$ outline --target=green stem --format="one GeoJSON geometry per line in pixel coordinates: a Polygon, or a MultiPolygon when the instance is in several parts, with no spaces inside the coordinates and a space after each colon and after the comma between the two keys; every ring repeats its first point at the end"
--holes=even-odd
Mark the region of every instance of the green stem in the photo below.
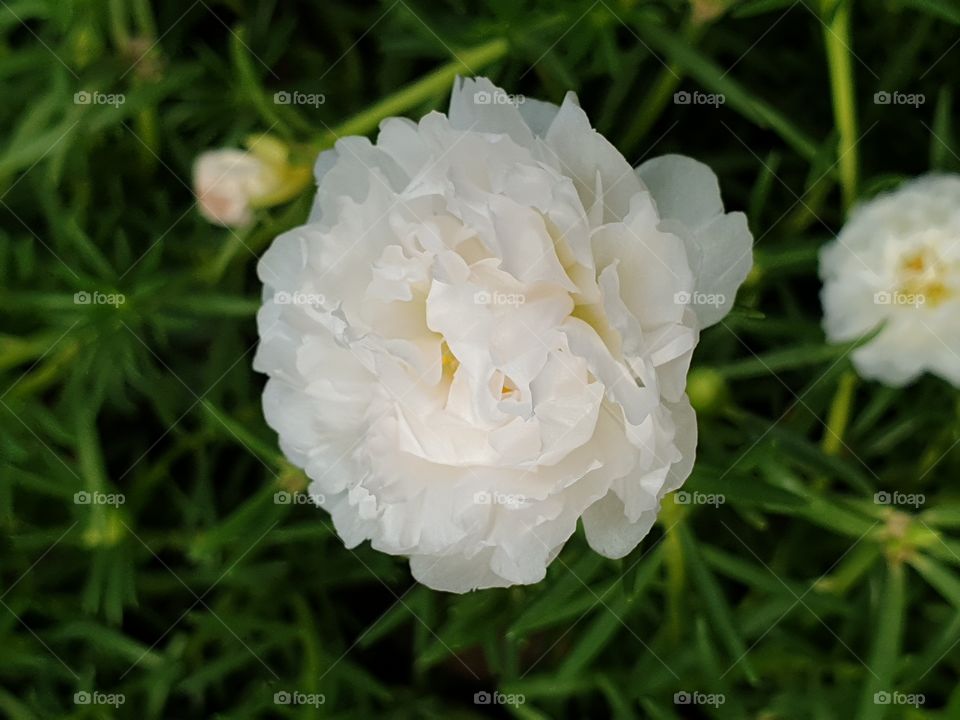
{"type": "Polygon", "coordinates": [[[667,610],[669,631],[673,641],[678,641],[682,637],[683,617],[683,609],[686,581],[686,564],[680,534],[684,519],[684,509],[670,498],[663,503],[659,519],[667,533],[663,541],[666,554],[667,592],[667,610]]]}
{"type": "Polygon", "coordinates": [[[352,117],[324,134],[321,149],[332,146],[336,139],[345,135],[365,134],[377,128],[380,122],[385,118],[403,113],[435,97],[441,93],[447,92],[456,76],[465,72],[470,73],[505,56],[509,48],[507,41],[500,38],[461,52],[450,62],[352,117]]]}
{"type": "Polygon", "coordinates": [[[128,46],[130,37],[127,27],[125,6],[121,0],[110,0],[108,6],[109,24],[112,42],[116,48],[122,49],[128,46]]]}
{"type": "MultiPolygon", "coordinates": [[[[638,111],[625,135],[621,146],[628,152],[633,149],[655,124],[671,101],[675,92],[682,82],[684,69],[681,65],[671,63],[660,71],[653,85],[639,106],[638,111]]],[[[697,24],[689,27],[684,34],[690,45],[696,45],[705,30],[705,25],[697,24]]]]}
{"type": "Polygon", "coordinates": [[[674,93],[681,82],[683,69],[676,65],[672,65],[661,70],[651,89],[640,104],[638,113],[626,134],[622,144],[624,148],[630,149],[634,148],[656,122],[672,99],[674,93]]]}
{"type": "Polygon", "coordinates": [[[784,232],[788,235],[792,234],[799,235],[817,220],[828,197],[836,182],[836,178],[828,172],[812,184],[801,197],[804,199],[788,216],[784,223],[784,232]]]}
{"type": "Polygon", "coordinates": [[[904,566],[898,562],[890,562],[888,566],[886,579],[879,596],[877,617],[873,624],[873,646],[867,667],[870,671],[865,678],[859,712],[857,716],[860,720],[879,720],[887,715],[884,706],[877,703],[875,696],[876,692],[890,692],[894,686],[893,682],[902,660],[903,639],[906,617],[906,575],[904,566]]]}
{"type": "MultiPolygon", "coordinates": [[[[318,141],[305,146],[315,154],[333,146],[337,139],[344,136],[366,134],[375,130],[383,119],[406,112],[449,90],[456,76],[463,73],[470,74],[505,56],[510,48],[505,39],[499,38],[455,54],[455,59],[346,120],[346,121],[323,133],[318,141]]],[[[235,35],[233,46],[235,61],[239,69],[242,83],[249,86],[248,93],[264,117],[276,125],[282,121],[260,87],[253,68],[239,36],[235,35]]],[[[235,237],[228,241],[220,253],[200,270],[201,277],[216,283],[243,243],[235,237]]],[[[301,217],[287,227],[292,227],[303,221],[301,217]]],[[[272,232],[265,240],[269,241],[277,234],[272,232]]]]}
{"type": "Polygon", "coordinates": [[[856,373],[847,370],[840,380],[838,390],[832,402],[821,446],[826,455],[837,455],[840,451],[843,444],[843,437],[849,422],[857,379],[856,373]]]}
{"type": "Polygon", "coordinates": [[[824,36],[833,100],[834,113],[839,133],[838,151],[838,163],[844,208],[849,209],[857,195],[859,161],[856,146],[858,139],[857,121],[853,74],[850,27],[851,9],[851,0],[825,0],[824,7],[828,16],[824,25],[824,36]]]}

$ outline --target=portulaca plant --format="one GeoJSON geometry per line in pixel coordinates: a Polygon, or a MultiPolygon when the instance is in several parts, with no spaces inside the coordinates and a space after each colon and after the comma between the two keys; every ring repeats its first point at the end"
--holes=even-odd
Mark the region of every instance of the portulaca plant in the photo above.
{"type": "Polygon", "coordinates": [[[960,175],[934,174],[908,181],[896,190],[866,202],[856,209],[836,240],[824,247],[820,258],[825,331],[830,342],[853,341],[878,330],[877,335],[852,353],[852,360],[860,375],[893,386],[903,386],[928,371],[960,387],[960,175]]]}
{"type": "Polygon", "coordinates": [[[456,592],[540,581],[581,519],[591,548],[612,559],[629,554],[650,531],[665,495],[679,488],[692,470],[697,442],[697,421],[685,392],[687,371],[701,330],[725,317],[752,263],[752,239],[743,213],[725,213],[716,177],[705,164],[670,154],[634,167],[593,127],[571,92],[560,106],[508,96],[484,78],[456,81],[448,115],[432,112],[416,123],[399,117],[382,122],[376,144],[361,137],[345,137],[316,161],[317,196],[306,224],[278,237],[257,266],[264,285],[255,368],[269,376],[263,400],[266,417],[287,457],[310,477],[310,495],[319,499],[348,548],[369,540],[377,551],[409,557],[414,577],[432,588],[456,592]]]}

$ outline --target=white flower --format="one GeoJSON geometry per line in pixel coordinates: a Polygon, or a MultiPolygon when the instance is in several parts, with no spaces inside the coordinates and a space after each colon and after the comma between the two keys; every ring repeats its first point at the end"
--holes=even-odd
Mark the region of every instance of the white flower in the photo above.
{"type": "Polygon", "coordinates": [[[700,329],[723,317],[751,266],[751,237],[742,213],[724,214],[716,177],[706,166],[689,158],[665,155],[635,169],[593,128],[571,92],[560,107],[535,100],[490,102],[507,95],[484,78],[456,82],[448,117],[433,111],[418,123],[395,117],[382,122],[376,145],[361,137],[343,138],[317,161],[318,192],[308,224],[278,237],[258,266],[265,288],[258,323],[261,340],[254,367],[270,376],[264,394],[264,412],[289,460],[305,470],[348,548],[369,539],[380,552],[409,556],[414,577],[433,588],[451,591],[538,582],[582,517],[589,544],[612,559],[628,554],[652,528],[663,496],[681,486],[693,466],[697,435],[695,417],[684,391],[687,371],[700,329]],[[323,298],[323,303],[290,302],[305,295],[323,298]]]}
{"type": "Polygon", "coordinates": [[[211,223],[231,227],[243,227],[253,223],[252,199],[268,194],[277,181],[273,169],[260,158],[249,152],[228,148],[203,152],[195,162],[193,170],[193,185],[200,213],[211,223]]]}
{"type": "Polygon", "coordinates": [[[858,206],[836,240],[823,248],[820,258],[825,331],[830,342],[852,341],[882,327],[876,337],[852,353],[852,360],[860,375],[900,387],[928,370],[960,386],[960,175],[928,175],[905,183],[898,189],[858,206]]]}

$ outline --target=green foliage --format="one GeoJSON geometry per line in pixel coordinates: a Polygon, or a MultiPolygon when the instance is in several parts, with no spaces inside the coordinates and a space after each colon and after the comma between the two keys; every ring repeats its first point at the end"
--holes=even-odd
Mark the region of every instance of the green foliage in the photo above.
{"type": "Polygon", "coordinates": [[[805,2],[696,0],[693,4],[623,0],[337,2],[9,0],[0,4],[0,128],[0,429],[0,715],[12,718],[480,717],[491,711],[518,717],[953,718],[960,714],[960,490],[960,404],[954,390],[929,377],[899,392],[851,378],[848,346],[825,346],[819,323],[816,251],[842,225],[844,197],[870,196],[907,175],[958,168],[954,84],[960,64],[955,0],[805,2]],[[749,211],[758,263],[729,318],[704,334],[694,362],[702,372],[698,465],[685,491],[725,497],[720,505],[666,503],[659,526],[630,557],[611,562],[592,553],[578,533],[538,585],[452,597],[416,586],[403,560],[341,545],[326,514],[274,496],[303,490],[304,478],[283,459],[259,409],[263,378],[251,371],[259,290],[254,263],[273,237],[306,217],[310,193],[259,215],[255,227],[237,232],[207,225],[194,209],[189,177],[197,153],[266,131],[315,149],[343,131],[369,133],[383,114],[445,108],[450,76],[466,67],[487,73],[511,92],[557,101],[572,88],[599,127],[633,161],[671,151],[697,156],[718,171],[728,207],[749,211]],[[317,108],[275,105],[272,93],[292,89],[326,97],[317,108]],[[873,502],[878,490],[924,495],[922,506],[895,508],[873,502]],[[523,693],[521,706],[475,706],[474,692],[523,693]],[[720,107],[674,104],[675,91],[724,94],[720,107]],[[874,92],[923,93],[920,107],[874,104],[874,92]],[[275,704],[274,692],[324,696],[320,707],[275,704]],[[723,705],[676,705],[679,691],[723,695],[723,705]],[[123,694],[124,705],[76,704],[76,692],[123,694]],[[875,703],[883,692],[924,695],[918,708],[875,703]],[[124,297],[113,304],[76,302],[75,292],[124,297]],[[80,92],[117,96],[113,102],[77,102],[80,92]],[[123,504],[83,503],[95,493],[123,504]]]}

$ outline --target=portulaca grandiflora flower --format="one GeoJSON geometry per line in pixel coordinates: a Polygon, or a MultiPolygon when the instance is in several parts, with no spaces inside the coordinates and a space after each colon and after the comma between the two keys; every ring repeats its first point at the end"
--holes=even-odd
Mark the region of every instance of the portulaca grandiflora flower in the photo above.
{"type": "Polygon", "coordinates": [[[960,175],[933,174],[905,182],[899,189],[871,200],[856,208],[836,240],[825,246],[820,255],[825,332],[832,343],[855,340],[879,329],[877,335],[852,353],[852,360],[860,375],[899,387],[930,371],[960,387],[960,175]]]}
{"type": "Polygon", "coordinates": [[[589,545],[608,558],[624,557],[651,530],[664,495],[680,487],[692,469],[697,439],[696,418],[685,393],[686,374],[701,329],[724,317],[751,266],[752,241],[743,213],[724,213],[716,177],[706,165],[683,156],[663,156],[634,169],[591,125],[572,92],[560,106],[509,96],[485,79],[456,81],[448,116],[433,111],[417,122],[395,117],[383,122],[375,145],[363,137],[345,137],[316,161],[317,195],[307,224],[278,237],[257,267],[264,286],[255,369],[270,375],[263,398],[265,415],[287,457],[303,470],[348,548],[369,539],[376,550],[409,557],[413,576],[432,588],[456,592],[540,581],[581,518],[589,545]]]}
{"type": "Polygon", "coordinates": [[[225,148],[207,151],[199,155],[194,163],[192,180],[198,208],[202,216],[210,222],[221,226],[241,228],[253,223],[255,209],[269,207],[287,201],[303,190],[310,177],[309,166],[293,164],[289,159],[290,149],[279,139],[268,136],[255,136],[247,140],[248,150],[225,148]]]}

